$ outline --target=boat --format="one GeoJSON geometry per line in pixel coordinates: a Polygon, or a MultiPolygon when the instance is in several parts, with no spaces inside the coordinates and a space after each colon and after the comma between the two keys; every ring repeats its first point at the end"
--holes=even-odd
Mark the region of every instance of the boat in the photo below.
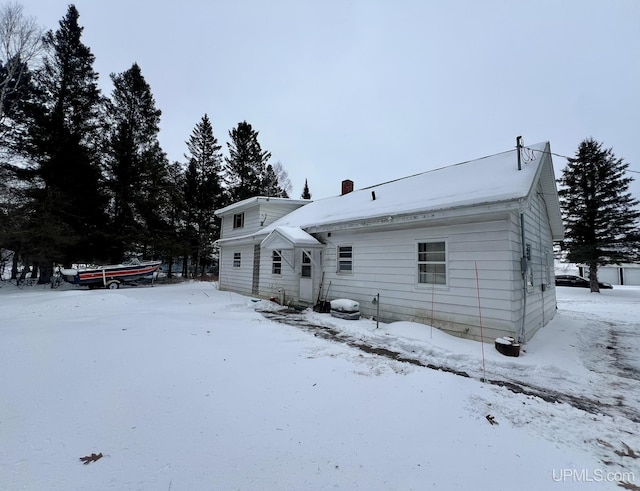
{"type": "Polygon", "coordinates": [[[60,268],[59,273],[63,280],[71,284],[88,286],[90,289],[103,287],[111,289],[117,289],[123,284],[142,279],[149,279],[153,282],[157,277],[161,261],[141,261],[136,259],[131,261],[120,264],[106,265],[93,265],[84,267],[72,268],[60,268]]]}

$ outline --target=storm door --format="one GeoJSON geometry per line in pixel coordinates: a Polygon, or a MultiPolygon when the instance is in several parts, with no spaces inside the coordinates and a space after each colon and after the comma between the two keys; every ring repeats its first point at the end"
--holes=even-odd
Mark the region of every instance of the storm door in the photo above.
{"type": "Polygon", "coordinates": [[[301,255],[301,268],[300,272],[299,295],[299,301],[311,303],[313,300],[313,264],[311,254],[311,250],[303,250],[300,251],[301,255]]]}

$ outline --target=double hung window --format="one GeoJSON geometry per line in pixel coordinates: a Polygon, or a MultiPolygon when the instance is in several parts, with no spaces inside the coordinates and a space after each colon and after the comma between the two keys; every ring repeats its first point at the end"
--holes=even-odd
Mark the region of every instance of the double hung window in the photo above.
{"type": "Polygon", "coordinates": [[[417,251],[418,281],[419,284],[437,285],[446,285],[447,283],[446,243],[443,241],[435,241],[431,242],[419,242],[417,251]]]}

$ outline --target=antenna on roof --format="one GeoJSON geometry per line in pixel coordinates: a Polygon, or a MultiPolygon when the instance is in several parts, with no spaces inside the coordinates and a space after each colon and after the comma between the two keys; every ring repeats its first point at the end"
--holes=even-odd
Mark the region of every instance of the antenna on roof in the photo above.
{"type": "Polygon", "coordinates": [[[518,170],[521,170],[521,158],[522,140],[522,136],[517,136],[516,138],[517,154],[518,170]]]}

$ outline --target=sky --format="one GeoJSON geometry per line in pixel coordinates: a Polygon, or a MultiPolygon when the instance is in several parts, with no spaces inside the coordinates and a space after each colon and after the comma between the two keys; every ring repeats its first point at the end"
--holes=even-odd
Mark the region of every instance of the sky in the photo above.
{"type": "MultiPolygon", "coordinates": [[[[215,135],[226,151],[229,131],[245,120],[259,132],[259,142],[287,171],[292,184],[291,198],[299,198],[307,178],[313,200],[338,195],[342,179],[353,179],[356,189],[511,149],[520,135],[526,145],[550,140],[552,153],[572,157],[583,139],[593,137],[640,172],[639,126],[640,48],[640,2],[633,0],[448,1],[332,0],[321,1],[187,0],[178,3],[158,0],[76,0],[85,44],[92,50],[104,95],[112,93],[110,73],[121,73],[138,63],[162,113],[160,142],[170,161],[185,161],[186,141],[205,113],[210,117],[215,135]]],[[[36,18],[44,28],[55,30],[67,11],[69,0],[22,0],[25,14],[36,18]]],[[[562,157],[554,157],[557,178],[566,162],[562,157]]],[[[630,188],[640,199],[640,182],[630,188]]]]}

